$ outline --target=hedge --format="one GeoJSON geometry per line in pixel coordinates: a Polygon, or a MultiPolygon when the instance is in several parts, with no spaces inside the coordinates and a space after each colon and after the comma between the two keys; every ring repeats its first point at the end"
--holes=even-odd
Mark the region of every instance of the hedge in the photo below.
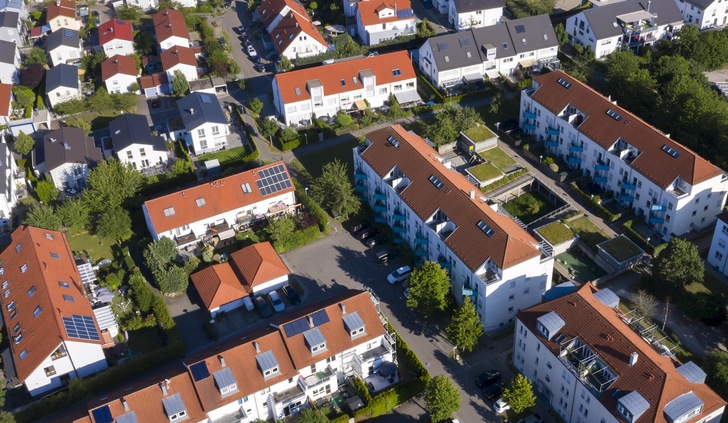
{"type": "Polygon", "coordinates": [[[626,221],[622,224],[623,231],[626,236],[641,247],[644,251],[651,255],[655,255],[655,247],[643,237],[636,231],[632,227],[633,222],[637,218],[633,218],[626,221]]]}
{"type": "Polygon", "coordinates": [[[571,186],[579,195],[589,206],[590,210],[595,214],[611,222],[615,221],[621,217],[621,214],[616,214],[611,212],[603,206],[595,201],[588,195],[582,191],[576,182],[572,182],[571,186]]]}
{"type": "Polygon", "coordinates": [[[284,243],[277,241],[273,242],[274,249],[279,253],[283,253],[308,244],[320,238],[320,231],[319,231],[318,225],[303,229],[298,229],[294,231],[288,242],[284,243]]]}
{"type": "Polygon", "coordinates": [[[301,143],[300,139],[300,135],[299,137],[295,139],[288,142],[279,141],[281,151],[290,151],[294,149],[299,147],[301,143]]]}
{"type": "Polygon", "coordinates": [[[343,414],[343,415],[337,417],[328,421],[331,423],[348,423],[351,417],[347,414],[343,414]]]}
{"type": "Polygon", "coordinates": [[[444,98],[437,88],[435,88],[425,76],[418,72],[417,71],[418,81],[418,85],[422,90],[424,92],[429,92],[429,95],[423,100],[429,101],[433,101],[441,103],[444,103],[444,98]]]}
{"type": "Polygon", "coordinates": [[[329,218],[327,214],[318,203],[314,201],[298,183],[294,182],[296,187],[295,192],[296,197],[307,211],[317,222],[320,231],[326,233],[324,234],[329,235],[331,231],[331,227],[329,225],[329,218]]]}
{"type": "Polygon", "coordinates": [[[508,183],[529,172],[528,168],[522,168],[522,169],[504,176],[500,179],[489,184],[479,189],[484,193],[486,193],[495,189],[503,186],[508,183]]]}
{"type": "Polygon", "coordinates": [[[241,157],[241,161],[245,163],[253,161],[258,159],[260,153],[254,140],[250,130],[245,122],[241,112],[239,108],[235,106],[236,114],[249,142],[250,147],[250,151],[246,154],[241,157]]]}

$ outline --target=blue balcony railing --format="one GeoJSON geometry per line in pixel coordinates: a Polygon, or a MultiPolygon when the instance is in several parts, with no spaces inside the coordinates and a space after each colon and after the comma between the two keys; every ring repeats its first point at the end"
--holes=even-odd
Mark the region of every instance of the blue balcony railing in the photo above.
{"type": "Polygon", "coordinates": [[[656,212],[658,213],[666,211],[666,207],[665,205],[655,204],[651,206],[650,209],[652,212],[656,212]]]}
{"type": "Polygon", "coordinates": [[[547,148],[558,148],[559,144],[558,141],[546,141],[546,143],[545,143],[547,148]]]}
{"type": "Polygon", "coordinates": [[[524,124],[523,127],[524,130],[535,130],[536,128],[536,126],[532,124],[524,124]]]}
{"type": "Polygon", "coordinates": [[[660,217],[651,217],[648,219],[649,223],[656,224],[663,224],[664,222],[664,218],[660,217]]]}
{"type": "Polygon", "coordinates": [[[534,119],[538,116],[537,115],[536,113],[528,112],[524,112],[524,117],[527,119],[534,119]]]}
{"type": "Polygon", "coordinates": [[[418,246],[415,250],[415,256],[418,257],[425,257],[429,256],[429,251],[427,247],[425,246],[418,246]]]}
{"type": "Polygon", "coordinates": [[[558,136],[560,132],[558,129],[552,128],[548,128],[546,131],[547,134],[550,135],[554,135],[558,136]]]}
{"type": "Polygon", "coordinates": [[[393,231],[396,233],[406,233],[407,230],[405,225],[400,223],[397,223],[393,225],[393,231]]]}
{"type": "Polygon", "coordinates": [[[387,211],[387,206],[386,204],[387,203],[380,200],[376,202],[375,201],[374,208],[375,212],[382,212],[386,213],[387,211]]]}
{"type": "Polygon", "coordinates": [[[593,177],[593,179],[594,183],[601,184],[606,183],[607,181],[607,177],[605,176],[597,176],[599,175],[593,177]]]}
{"type": "Polygon", "coordinates": [[[636,185],[628,183],[623,183],[622,186],[623,189],[626,190],[634,190],[636,189],[636,185]]]}
{"type": "Polygon", "coordinates": [[[363,180],[367,179],[367,174],[361,171],[356,171],[354,175],[356,180],[362,179],[363,180]]]}
{"type": "Polygon", "coordinates": [[[384,191],[377,190],[373,195],[374,198],[378,200],[386,200],[387,198],[386,193],[382,192],[384,191]]]}
{"type": "Polygon", "coordinates": [[[569,149],[570,152],[581,153],[582,153],[584,149],[583,146],[575,145],[571,145],[569,149]]]}
{"type": "Polygon", "coordinates": [[[374,221],[378,223],[388,223],[387,219],[386,214],[375,214],[375,216],[374,221]]]}
{"type": "Polygon", "coordinates": [[[355,185],[355,190],[359,192],[366,192],[368,189],[367,185],[363,184],[359,184],[355,185]]]}
{"type": "Polygon", "coordinates": [[[602,171],[609,171],[609,165],[603,164],[596,164],[595,168],[597,172],[602,171]]]}
{"type": "Polygon", "coordinates": [[[569,156],[567,160],[567,163],[571,166],[575,166],[580,165],[582,161],[581,157],[573,156],[569,156]]]}
{"type": "Polygon", "coordinates": [[[625,194],[620,196],[620,201],[626,203],[630,203],[634,202],[634,197],[631,195],[625,194]]]}
{"type": "Polygon", "coordinates": [[[415,244],[418,245],[428,245],[429,243],[429,239],[423,235],[421,234],[417,234],[415,237],[415,244]]]}
{"type": "Polygon", "coordinates": [[[401,210],[395,210],[392,216],[395,221],[402,221],[406,220],[406,216],[404,214],[401,210]]]}

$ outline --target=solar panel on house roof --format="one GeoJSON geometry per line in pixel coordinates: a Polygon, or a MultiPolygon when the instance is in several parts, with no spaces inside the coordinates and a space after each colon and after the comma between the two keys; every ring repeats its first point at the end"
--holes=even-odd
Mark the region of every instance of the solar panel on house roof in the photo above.
{"type": "Polygon", "coordinates": [[[96,423],[113,423],[114,419],[112,416],[109,405],[104,406],[96,409],[92,411],[92,414],[96,423]]]}
{"type": "MultiPolygon", "coordinates": [[[[283,327],[286,337],[292,337],[311,329],[307,317],[304,317],[290,323],[283,325],[283,327]]],[[[319,310],[309,316],[313,322],[313,327],[317,327],[325,323],[329,322],[329,317],[325,310],[319,310]]]]}
{"type": "Polygon", "coordinates": [[[292,187],[292,183],[283,165],[278,165],[276,166],[258,171],[259,180],[256,180],[256,184],[262,195],[270,195],[285,189],[292,187]]]}
{"type": "Polygon", "coordinates": [[[458,40],[461,47],[462,48],[466,47],[470,45],[470,39],[466,38],[462,38],[458,40]]]}
{"type": "Polygon", "coordinates": [[[212,103],[211,96],[207,95],[209,96],[202,95],[201,98],[202,102],[205,103],[212,103]]]}
{"type": "Polygon", "coordinates": [[[523,25],[516,25],[515,28],[517,33],[524,33],[525,31],[525,26],[523,25]]]}
{"type": "Polygon", "coordinates": [[[74,338],[93,340],[101,340],[95,326],[93,319],[89,316],[73,315],[70,317],[63,317],[63,322],[68,336],[74,338]]]}
{"type": "Polygon", "coordinates": [[[311,317],[313,321],[314,326],[317,327],[321,325],[330,321],[327,313],[326,310],[319,310],[311,315],[311,317]]]}
{"type": "Polygon", "coordinates": [[[192,374],[195,381],[198,382],[205,379],[210,376],[209,371],[205,362],[196,363],[190,366],[190,370],[192,374]]]}

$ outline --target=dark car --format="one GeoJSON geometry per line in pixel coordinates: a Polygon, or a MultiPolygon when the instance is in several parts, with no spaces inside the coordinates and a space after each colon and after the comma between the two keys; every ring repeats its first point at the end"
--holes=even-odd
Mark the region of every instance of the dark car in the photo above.
{"type": "Polygon", "coordinates": [[[301,299],[299,295],[296,291],[290,284],[285,284],[281,289],[291,305],[295,305],[300,303],[301,299]]]}
{"type": "Polygon", "coordinates": [[[254,66],[255,70],[262,73],[263,72],[265,72],[266,68],[265,64],[261,63],[256,63],[254,66]]]}
{"type": "Polygon", "coordinates": [[[483,388],[496,383],[501,380],[501,376],[500,372],[494,370],[490,370],[480,375],[476,379],[476,386],[483,388]]]}
{"type": "Polygon", "coordinates": [[[152,100],[151,103],[151,107],[153,108],[157,108],[161,105],[160,104],[159,100],[152,100]]]}
{"type": "Polygon", "coordinates": [[[365,220],[363,220],[352,227],[351,230],[352,233],[356,233],[369,228],[370,226],[369,222],[365,220]]]}
{"type": "Polygon", "coordinates": [[[374,247],[374,246],[383,244],[387,242],[387,238],[383,235],[379,235],[379,236],[369,238],[363,241],[364,245],[370,248],[374,247]]]}
{"type": "Polygon", "coordinates": [[[381,264],[386,264],[389,260],[394,258],[398,255],[396,251],[388,249],[383,249],[385,250],[378,251],[375,255],[376,260],[381,264]]]}
{"type": "Polygon", "coordinates": [[[489,386],[485,387],[484,392],[484,397],[488,400],[492,400],[501,396],[506,385],[502,383],[497,383],[489,386]]]}
{"type": "Polygon", "coordinates": [[[371,229],[366,229],[362,231],[357,234],[357,238],[361,241],[364,241],[368,239],[373,237],[378,234],[378,230],[377,230],[373,228],[369,228],[371,229]]]}
{"type": "Polygon", "coordinates": [[[273,315],[273,311],[271,307],[263,297],[256,297],[255,300],[255,305],[262,317],[269,317],[273,315]]]}
{"type": "Polygon", "coordinates": [[[508,119],[500,124],[498,128],[504,132],[508,132],[518,128],[518,121],[515,119],[508,119]]]}

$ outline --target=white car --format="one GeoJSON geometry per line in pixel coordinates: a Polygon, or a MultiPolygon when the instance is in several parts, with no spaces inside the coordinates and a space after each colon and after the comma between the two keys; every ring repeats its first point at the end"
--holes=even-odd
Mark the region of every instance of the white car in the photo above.
{"type": "Polygon", "coordinates": [[[283,312],[285,309],[285,304],[278,293],[275,291],[271,291],[268,295],[270,301],[276,313],[277,312],[283,312]]]}
{"type": "Polygon", "coordinates": [[[248,45],[247,50],[247,52],[251,57],[256,56],[257,56],[257,52],[256,51],[252,45],[248,45]]]}
{"type": "Polygon", "coordinates": [[[387,277],[387,281],[391,284],[396,284],[403,281],[407,280],[411,274],[412,270],[410,266],[403,266],[390,273],[387,277]]]}
{"type": "Polygon", "coordinates": [[[506,411],[510,409],[510,406],[506,403],[502,397],[495,402],[493,407],[495,412],[498,414],[504,413],[506,411]]]}

